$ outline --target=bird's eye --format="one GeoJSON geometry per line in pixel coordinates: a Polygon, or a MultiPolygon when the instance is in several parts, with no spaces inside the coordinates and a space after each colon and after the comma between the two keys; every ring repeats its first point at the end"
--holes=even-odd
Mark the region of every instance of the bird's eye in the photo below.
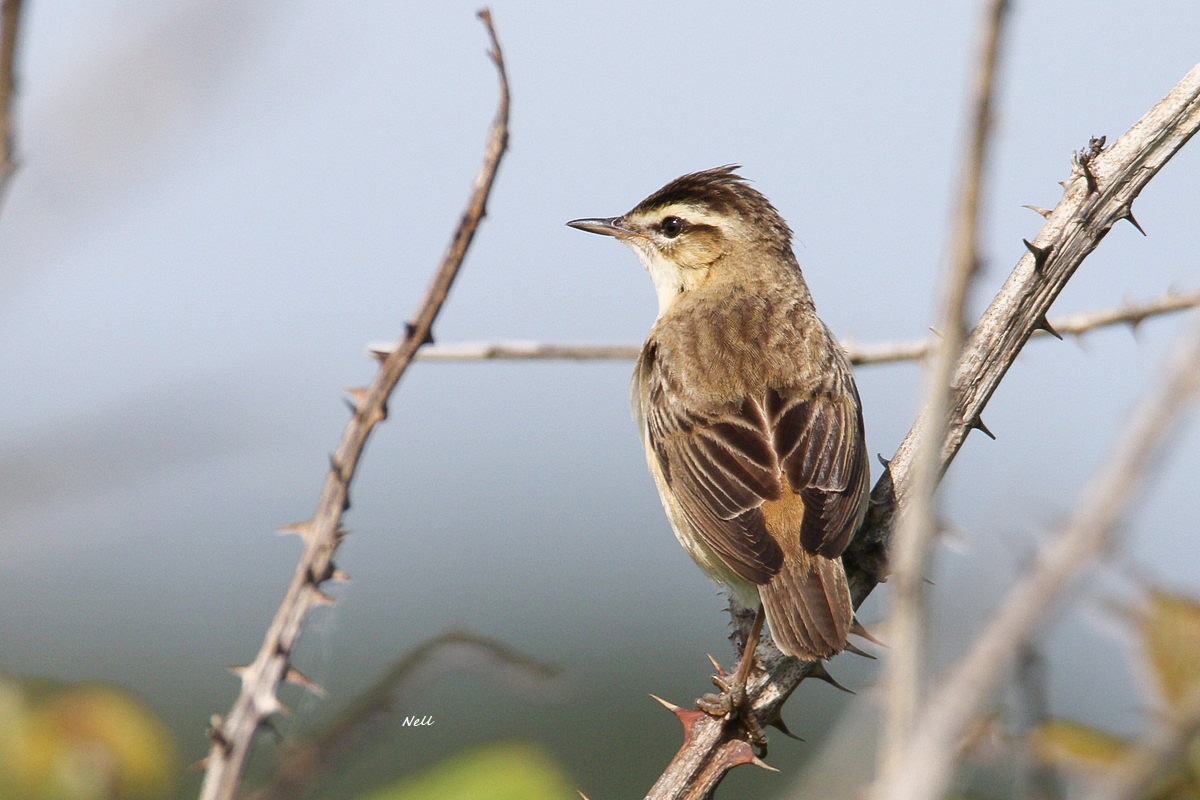
{"type": "Polygon", "coordinates": [[[685,221],[676,216],[668,216],[663,219],[660,226],[662,233],[669,238],[675,238],[681,233],[685,226],[685,221]]]}

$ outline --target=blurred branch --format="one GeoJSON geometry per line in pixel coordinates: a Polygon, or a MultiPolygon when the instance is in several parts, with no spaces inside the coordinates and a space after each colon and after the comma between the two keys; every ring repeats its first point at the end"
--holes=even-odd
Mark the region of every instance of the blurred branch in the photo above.
{"type": "MultiPolygon", "coordinates": [[[[565,344],[515,340],[510,341],[440,344],[427,344],[418,351],[416,360],[435,362],[464,362],[486,360],[635,360],[641,347],[635,344],[565,344]]],[[[1058,316],[1049,320],[1049,326],[1061,335],[1079,335],[1102,328],[1125,324],[1136,327],[1147,319],[1200,306],[1200,290],[1181,292],[1172,290],[1152,300],[1130,302],[1114,307],[1058,316]]],[[[924,359],[938,340],[936,336],[905,341],[858,344],[843,338],[842,343],[852,363],[862,366],[924,359]]],[[[367,350],[376,357],[386,357],[395,347],[390,343],[372,343],[367,350]]],[[[1048,331],[1038,330],[1034,332],[1034,339],[1054,338],[1048,331]]]]}
{"type": "MultiPolygon", "coordinates": [[[[952,381],[956,392],[948,414],[949,423],[939,455],[942,472],[949,466],[970,431],[982,427],[981,412],[1033,332],[1045,326],[1046,312],[1087,255],[1091,253],[1115,223],[1131,217],[1132,200],[1200,127],[1200,64],[1107,151],[1097,147],[1075,160],[1072,178],[1065,182],[1062,197],[970,335],[952,381]]],[[[916,432],[915,425],[902,443],[872,493],[872,505],[865,522],[844,556],[855,605],[859,605],[888,573],[887,554],[896,508],[904,503],[911,488],[911,470],[916,432]]],[[[649,793],[651,799],[709,797],[720,776],[702,785],[707,765],[738,737],[722,720],[707,718],[690,725],[686,741],[649,793]]],[[[763,723],[778,719],[782,704],[805,677],[819,677],[823,665],[786,658],[766,658],[767,675],[758,674],[747,690],[755,713],[763,723]]]]}
{"type": "Polygon", "coordinates": [[[944,278],[940,337],[926,382],[922,412],[916,424],[914,456],[910,471],[912,487],[895,531],[892,547],[893,594],[888,623],[892,649],[884,665],[885,701],[879,759],[880,781],[886,785],[894,774],[907,768],[903,753],[925,693],[925,653],[928,610],[925,582],[936,527],[937,509],[934,495],[943,468],[939,448],[947,433],[947,413],[953,394],[951,382],[966,339],[968,293],[979,271],[978,243],[979,209],[991,136],[992,109],[995,101],[997,66],[1007,18],[1008,0],[988,0],[981,51],[975,77],[971,132],[955,208],[959,209],[951,245],[951,259],[944,278]]]}
{"type": "Polygon", "coordinates": [[[398,696],[403,686],[411,681],[419,668],[456,648],[464,654],[480,654],[490,662],[538,680],[549,679],[558,673],[556,669],[530,658],[502,642],[466,631],[450,631],[425,641],[399,659],[382,679],[352,702],[349,707],[312,739],[293,745],[287,749],[271,783],[251,794],[252,800],[291,800],[314,788],[323,774],[329,774],[331,765],[366,742],[379,719],[401,702],[398,696]]]}
{"type": "Polygon", "coordinates": [[[3,0],[0,4],[0,200],[4,196],[11,177],[16,170],[15,149],[15,135],[12,116],[12,108],[16,85],[15,72],[16,51],[22,5],[21,0],[3,0]]]}
{"type": "Polygon", "coordinates": [[[430,331],[480,223],[499,163],[507,147],[509,92],[503,57],[488,10],[479,11],[491,44],[490,57],[497,69],[500,86],[499,105],[488,136],[483,163],[476,177],[469,202],[414,319],[406,325],[407,333],[383,361],[371,386],[351,392],[353,413],[334,455],[313,517],[285,529],[303,536],[304,549],[286,593],[253,662],[236,670],[241,680],[241,691],[226,717],[214,716],[210,731],[211,745],[206,762],[206,773],[200,796],[201,800],[233,800],[256,732],[265,719],[282,708],[276,693],[281,680],[289,680],[313,688],[289,663],[306,615],[313,608],[333,601],[320,587],[327,580],[340,577],[332,558],[345,532],[341,527],[342,514],[349,506],[349,488],[368,437],[377,424],[387,417],[387,401],[422,343],[430,339],[430,331]]]}
{"type": "Polygon", "coordinates": [[[943,676],[913,728],[903,756],[908,768],[879,783],[877,796],[886,800],[922,800],[941,796],[952,772],[958,741],[968,724],[1010,670],[1036,625],[1060,602],[1076,577],[1112,545],[1114,533],[1168,434],[1175,429],[1175,422],[1200,388],[1200,315],[1173,350],[1162,379],[1154,384],[1139,403],[1112,452],[1077,501],[1074,512],[1057,536],[1040,552],[1028,575],[1018,582],[997,606],[998,612],[973,643],[966,655],[943,676]]]}

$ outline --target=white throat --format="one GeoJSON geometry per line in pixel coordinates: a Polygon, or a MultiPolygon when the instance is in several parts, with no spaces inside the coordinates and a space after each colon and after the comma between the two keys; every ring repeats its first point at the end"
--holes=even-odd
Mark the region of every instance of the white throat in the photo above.
{"type": "Polygon", "coordinates": [[[659,305],[658,317],[661,317],[671,306],[684,289],[685,285],[683,272],[677,263],[663,256],[659,250],[652,246],[642,247],[632,242],[628,242],[649,274],[655,288],[659,305]]]}

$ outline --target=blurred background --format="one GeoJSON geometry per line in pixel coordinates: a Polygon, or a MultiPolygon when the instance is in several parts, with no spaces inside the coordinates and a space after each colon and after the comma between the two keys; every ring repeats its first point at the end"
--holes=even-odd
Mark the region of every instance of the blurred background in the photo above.
{"type": "MultiPolygon", "coordinates": [[[[309,515],[346,415],[340,390],[372,379],[365,343],[396,338],[414,309],[463,207],[497,101],[496,79],[474,3],[68,0],[27,4],[20,44],[16,125],[20,166],[0,213],[0,544],[0,699],[9,710],[65,687],[117,688],[161,743],[151,796],[193,796],[210,715],[228,710],[238,686],[225,667],[251,660],[294,567],[300,543],[274,530],[309,515]]],[[[628,409],[629,363],[418,363],[404,380],[360,467],[339,564],[352,578],[307,625],[296,665],[329,692],[323,700],[285,689],[293,714],[276,725],[284,743],[313,735],[423,640],[454,628],[482,634],[561,670],[550,680],[468,648],[438,657],[412,675],[360,748],[312,791],[322,798],[354,798],[473,747],[517,742],[590,798],[642,796],[679,745],[679,726],[647,693],[685,704],[709,688],[706,652],[730,661],[722,597],[675,542],[659,505],[628,409]],[[399,727],[403,715],[433,716],[433,726],[399,727]]],[[[698,3],[499,3],[492,8],[512,82],[511,144],[480,233],[434,331],[438,341],[640,342],[657,309],[649,279],[624,247],[563,227],[572,217],[617,215],[680,173],[736,162],[793,225],[799,257],[823,318],[843,339],[866,343],[924,336],[934,314],[980,17],[976,4],[698,3]]],[[[937,556],[934,585],[936,663],[953,659],[1071,505],[1187,318],[1178,315],[1067,340],[1032,342],[992,401],[985,419],[998,441],[972,435],[946,478],[944,512],[953,533],[937,556]]],[[[1200,5],[1063,2],[1015,4],[1003,69],[984,219],[985,272],[973,305],[982,310],[1042,222],[1021,204],[1053,207],[1075,151],[1093,135],[1121,135],[1196,62],[1200,5]]],[[[1042,683],[1051,710],[1123,732],[1139,727],[1145,706],[1128,659],[1129,627],[1110,611],[1151,581],[1200,592],[1200,541],[1191,501],[1200,440],[1195,422],[1179,430],[1107,569],[1090,575],[1041,637],[1042,683]]],[[[1056,314],[1106,307],[1200,285],[1200,147],[1193,142],[1148,187],[1134,209],[1148,236],[1118,225],[1062,294],[1056,314]]],[[[784,772],[735,771],[722,796],[785,797],[799,781],[845,797],[871,769],[878,664],[847,654],[829,667],[857,696],[806,683],[785,714],[803,743],[773,736],[770,761],[784,772]]],[[[859,368],[870,452],[889,456],[911,426],[921,384],[918,366],[859,368]]],[[[268,773],[278,755],[272,736],[263,734],[252,776],[268,773]]],[[[860,616],[881,623],[889,591],[882,586],[860,616]]]]}

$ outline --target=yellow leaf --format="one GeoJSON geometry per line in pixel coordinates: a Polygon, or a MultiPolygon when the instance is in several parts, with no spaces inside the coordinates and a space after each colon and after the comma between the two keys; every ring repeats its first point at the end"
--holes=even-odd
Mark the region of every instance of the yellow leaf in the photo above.
{"type": "Polygon", "coordinates": [[[1182,702],[1192,693],[1200,690],[1200,604],[1188,597],[1160,590],[1153,590],[1148,605],[1142,615],[1141,626],[1150,668],[1161,697],[1168,706],[1182,702]]]}
{"type": "Polygon", "coordinates": [[[1030,742],[1034,755],[1045,763],[1077,771],[1093,771],[1099,767],[1109,767],[1115,765],[1128,751],[1129,743],[1124,739],[1108,732],[1085,724],[1069,720],[1050,720],[1033,729],[1030,734],[1030,742]]]}

